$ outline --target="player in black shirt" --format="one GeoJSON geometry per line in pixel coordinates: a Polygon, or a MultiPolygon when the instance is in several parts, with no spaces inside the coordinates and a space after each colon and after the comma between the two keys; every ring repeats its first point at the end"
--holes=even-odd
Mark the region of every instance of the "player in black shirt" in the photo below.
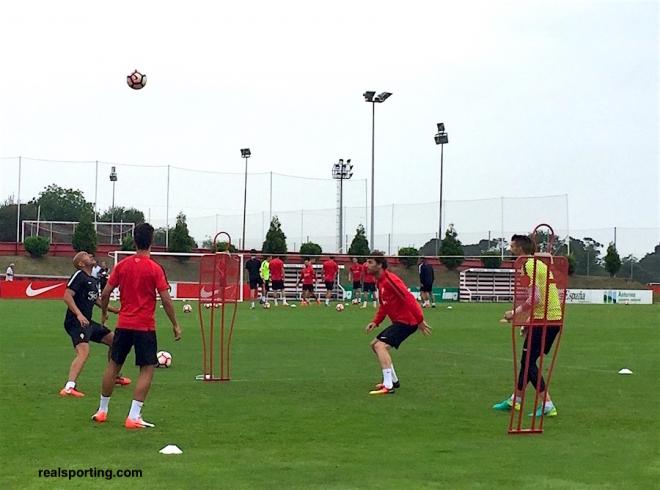
{"type": "MultiPolygon", "coordinates": [[[[79,252],[73,259],[74,267],[78,270],[71,276],[64,294],[64,301],[68,307],[65,315],[64,328],[71,338],[76,354],[70,368],[68,380],[65,386],[60,392],[60,396],[68,396],[81,397],[85,395],[75,388],[77,379],[89,355],[89,341],[112,345],[114,334],[108,328],[92,320],[92,316],[94,305],[100,306],[98,280],[91,275],[92,269],[96,263],[94,258],[86,252],[79,252]]],[[[130,384],[130,380],[121,376],[117,376],[116,384],[130,384]]],[[[113,307],[108,307],[111,312],[118,314],[119,310],[113,307]]]]}
{"type": "Polygon", "coordinates": [[[420,294],[422,301],[422,307],[425,308],[431,306],[435,309],[435,301],[432,290],[434,279],[434,272],[433,268],[425,257],[420,258],[419,273],[421,286],[420,287],[420,294]]]}
{"type": "Polygon", "coordinates": [[[261,261],[255,257],[256,250],[252,249],[251,252],[251,258],[245,262],[245,268],[248,272],[248,278],[250,290],[251,305],[251,309],[255,309],[255,299],[257,296],[257,290],[263,283],[260,274],[261,261]]]}

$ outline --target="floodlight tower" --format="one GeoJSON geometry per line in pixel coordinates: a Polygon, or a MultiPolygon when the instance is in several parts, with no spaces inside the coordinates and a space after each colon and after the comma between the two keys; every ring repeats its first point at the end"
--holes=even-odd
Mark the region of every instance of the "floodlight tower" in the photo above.
{"type": "Polygon", "coordinates": [[[343,159],[339,159],[338,163],[333,164],[332,171],[332,175],[333,179],[338,180],[339,201],[338,212],[338,253],[343,253],[343,181],[350,179],[353,175],[352,169],[354,169],[350,159],[347,159],[345,163],[343,159]]]}
{"type": "Polygon", "coordinates": [[[118,179],[115,166],[112,166],[110,174],[109,179],[112,183],[112,196],[111,219],[111,233],[110,244],[114,244],[114,224],[115,202],[115,185],[118,179]]]}
{"type": "Polygon", "coordinates": [[[443,190],[443,152],[444,144],[448,144],[448,136],[446,132],[444,123],[437,123],[437,132],[434,137],[435,143],[441,146],[441,154],[440,177],[439,211],[439,227],[438,238],[436,241],[436,256],[439,255],[439,246],[443,236],[442,223],[442,212],[443,190]]]}
{"type": "Polygon", "coordinates": [[[372,155],[371,178],[371,205],[370,228],[370,247],[372,251],[375,249],[374,238],[374,179],[375,170],[374,168],[375,136],[375,103],[382,103],[390,97],[393,94],[389,92],[382,92],[376,96],[376,91],[365,91],[363,95],[365,102],[372,103],[372,155]]]}
{"type": "Polygon", "coordinates": [[[246,249],[245,242],[246,216],[247,189],[247,176],[248,160],[251,156],[251,152],[249,148],[240,149],[241,155],[245,160],[245,169],[244,192],[244,204],[243,213],[242,236],[242,242],[241,246],[244,251],[246,249]]]}

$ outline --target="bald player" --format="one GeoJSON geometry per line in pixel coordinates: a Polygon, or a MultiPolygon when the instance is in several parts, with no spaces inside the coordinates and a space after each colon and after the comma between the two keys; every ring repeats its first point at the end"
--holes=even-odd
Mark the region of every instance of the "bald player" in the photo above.
{"type": "MultiPolygon", "coordinates": [[[[95,304],[100,307],[98,279],[92,276],[92,270],[96,263],[94,256],[81,250],[73,259],[73,265],[77,269],[68,282],[64,295],[64,301],[67,307],[64,323],[65,330],[71,338],[75,352],[75,356],[71,364],[67,382],[60,392],[61,396],[83,397],[85,395],[76,389],[77,379],[81,372],[89,355],[89,340],[111,346],[114,338],[113,332],[106,327],[92,320],[93,308],[95,304]]],[[[122,385],[130,384],[130,379],[118,375],[114,383],[122,385]]],[[[116,314],[120,311],[113,307],[109,307],[110,311],[116,314]]]]}

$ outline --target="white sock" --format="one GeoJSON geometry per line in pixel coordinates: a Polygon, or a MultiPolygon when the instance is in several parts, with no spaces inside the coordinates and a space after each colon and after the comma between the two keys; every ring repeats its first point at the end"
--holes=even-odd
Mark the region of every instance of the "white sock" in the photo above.
{"type": "Polygon", "coordinates": [[[517,396],[512,394],[511,397],[511,401],[513,402],[514,398],[516,403],[520,403],[522,398],[520,397],[522,396],[517,396]]]}
{"type": "Polygon", "coordinates": [[[128,417],[131,419],[135,420],[139,419],[141,415],[141,411],[143,404],[144,403],[136,400],[132,400],[132,402],[128,417]]]}
{"type": "Polygon", "coordinates": [[[545,403],[544,406],[545,409],[550,409],[554,407],[554,405],[551,399],[548,398],[545,403]]]}
{"type": "Polygon", "coordinates": [[[110,396],[106,397],[102,395],[101,394],[100,399],[99,411],[106,412],[108,411],[110,398],[110,396]]]}
{"type": "Polygon", "coordinates": [[[326,305],[329,305],[329,299],[326,299],[325,302],[326,305]]]}
{"type": "Polygon", "coordinates": [[[392,370],[390,369],[384,369],[382,370],[383,376],[383,384],[386,388],[390,389],[393,388],[392,370]]]}
{"type": "Polygon", "coordinates": [[[391,374],[393,382],[398,382],[399,380],[394,368],[393,364],[392,363],[390,370],[391,370],[391,374]]]}
{"type": "Polygon", "coordinates": [[[253,307],[255,307],[255,303],[253,300],[251,303],[252,308],[253,307]]]}
{"type": "Polygon", "coordinates": [[[65,385],[64,389],[66,390],[70,389],[75,388],[76,384],[76,382],[74,381],[68,381],[65,385]]]}

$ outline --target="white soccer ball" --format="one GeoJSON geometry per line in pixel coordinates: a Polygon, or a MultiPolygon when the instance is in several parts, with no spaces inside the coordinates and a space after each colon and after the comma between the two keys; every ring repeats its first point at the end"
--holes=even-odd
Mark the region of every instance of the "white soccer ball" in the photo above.
{"type": "Polygon", "coordinates": [[[189,304],[185,304],[183,307],[183,312],[186,313],[191,313],[192,311],[192,306],[189,304]]]}
{"type": "Polygon", "coordinates": [[[212,307],[211,303],[205,303],[204,306],[206,309],[210,309],[212,307]]]}
{"type": "Polygon", "coordinates": [[[158,367],[161,368],[168,368],[171,366],[172,362],[172,355],[168,352],[164,351],[160,351],[157,353],[157,357],[158,367]]]}
{"type": "Polygon", "coordinates": [[[344,304],[340,303],[336,305],[336,311],[340,312],[343,311],[344,311],[344,304]]]}
{"type": "Polygon", "coordinates": [[[265,302],[264,304],[263,302],[263,308],[265,309],[269,309],[271,308],[271,304],[269,302],[265,302]]]}

